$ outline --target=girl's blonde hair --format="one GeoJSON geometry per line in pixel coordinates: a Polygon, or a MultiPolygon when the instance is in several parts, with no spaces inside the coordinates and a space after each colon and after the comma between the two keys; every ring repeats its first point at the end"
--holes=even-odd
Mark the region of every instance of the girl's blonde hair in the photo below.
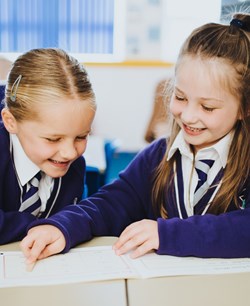
{"type": "MultiPolygon", "coordinates": [[[[235,14],[233,18],[235,20],[229,25],[225,25],[212,23],[204,25],[194,30],[184,43],[180,51],[176,66],[176,71],[184,56],[199,57],[205,60],[214,59],[230,66],[234,75],[225,75],[225,83],[228,90],[240,100],[239,113],[239,118],[235,125],[235,132],[229,153],[227,165],[224,173],[222,185],[211,204],[208,213],[218,214],[225,212],[233,201],[237,209],[239,202],[238,195],[250,173],[250,73],[250,14],[235,14]]],[[[174,121],[171,136],[167,141],[167,150],[164,157],[157,170],[155,176],[153,190],[153,203],[156,213],[162,217],[167,218],[167,212],[165,206],[167,192],[174,192],[172,181],[173,179],[173,168],[176,156],[173,156],[167,163],[168,148],[169,150],[180,129],[174,121]]]]}
{"type": "Polygon", "coordinates": [[[82,65],[74,58],[61,49],[53,48],[42,48],[31,50],[17,58],[13,65],[8,77],[5,93],[5,105],[10,111],[17,121],[36,119],[40,118],[36,107],[38,104],[47,107],[52,103],[65,99],[76,99],[84,101],[88,100],[95,111],[96,107],[94,93],[86,71],[82,65]]]}

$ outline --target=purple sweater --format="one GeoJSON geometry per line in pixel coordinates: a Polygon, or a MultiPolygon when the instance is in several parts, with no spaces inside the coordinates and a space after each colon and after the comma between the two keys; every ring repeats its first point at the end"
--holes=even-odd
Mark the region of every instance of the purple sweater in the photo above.
{"type": "Polygon", "coordinates": [[[173,193],[168,195],[166,205],[169,218],[165,219],[155,216],[152,208],[151,193],[153,184],[152,179],[154,171],[162,159],[166,148],[166,141],[162,139],[156,141],[140,152],[125,170],[119,174],[119,178],[112,183],[103,187],[94,195],[82,201],[77,205],[71,205],[66,207],[60,212],[45,220],[38,220],[32,223],[30,227],[40,224],[52,224],[59,228],[63,233],[66,239],[66,246],[63,252],[67,252],[70,248],[95,236],[119,236],[126,226],[138,220],[147,219],[157,220],[160,243],[157,253],[181,256],[214,257],[250,257],[250,203],[249,180],[242,190],[246,188],[245,194],[246,208],[237,210],[231,204],[228,212],[218,215],[209,214],[192,216],[180,220],[173,193]]]}

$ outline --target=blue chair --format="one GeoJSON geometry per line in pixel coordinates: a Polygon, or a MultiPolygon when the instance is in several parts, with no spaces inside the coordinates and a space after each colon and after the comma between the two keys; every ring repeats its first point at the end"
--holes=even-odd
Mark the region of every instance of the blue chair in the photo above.
{"type": "Polygon", "coordinates": [[[128,165],[138,153],[137,151],[132,151],[134,152],[118,150],[115,152],[114,153],[112,159],[110,162],[107,173],[106,174],[105,180],[105,184],[111,183],[113,181],[117,178],[118,178],[120,172],[125,169],[128,165]]]}
{"type": "Polygon", "coordinates": [[[105,142],[104,146],[106,163],[106,168],[104,172],[101,176],[101,185],[103,185],[109,183],[109,178],[112,165],[112,161],[117,151],[120,146],[120,141],[117,139],[107,139],[105,142]]]}
{"type": "Polygon", "coordinates": [[[109,182],[109,178],[112,165],[112,161],[119,145],[119,141],[116,139],[112,139],[114,140],[106,140],[104,143],[104,147],[106,163],[106,168],[104,172],[101,172],[97,167],[91,166],[86,165],[86,173],[84,190],[82,198],[85,198],[97,192],[100,187],[109,182]]]}
{"type": "Polygon", "coordinates": [[[86,174],[85,181],[84,190],[82,198],[85,198],[97,192],[101,184],[101,175],[99,169],[95,167],[90,166],[86,166],[86,174]]]}

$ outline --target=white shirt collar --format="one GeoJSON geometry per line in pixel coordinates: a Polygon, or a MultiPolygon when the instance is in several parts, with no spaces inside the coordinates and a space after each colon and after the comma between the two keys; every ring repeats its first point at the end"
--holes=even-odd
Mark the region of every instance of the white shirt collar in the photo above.
{"type": "MultiPolygon", "coordinates": [[[[229,150],[234,133],[233,131],[224,136],[223,138],[213,145],[209,147],[202,149],[198,151],[195,157],[196,160],[205,159],[214,159],[219,158],[221,163],[222,167],[225,168],[227,161],[229,150]]],[[[184,139],[182,130],[181,130],[175,139],[172,146],[169,151],[167,159],[168,160],[173,156],[177,149],[178,150],[179,150],[181,154],[186,156],[192,160],[193,160],[193,154],[189,146],[184,139]]]]}
{"type": "Polygon", "coordinates": [[[12,144],[12,148],[13,154],[14,163],[18,177],[22,186],[23,186],[29,181],[40,171],[39,167],[32,162],[28,157],[24,151],[18,138],[15,134],[10,134],[10,140],[12,144]]]}

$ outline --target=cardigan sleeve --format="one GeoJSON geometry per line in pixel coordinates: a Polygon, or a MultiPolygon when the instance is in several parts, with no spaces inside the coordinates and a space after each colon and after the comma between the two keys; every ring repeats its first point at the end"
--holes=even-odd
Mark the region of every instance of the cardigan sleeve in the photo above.
{"type": "Polygon", "coordinates": [[[174,218],[165,220],[160,218],[158,220],[158,229],[159,233],[160,247],[157,252],[159,254],[166,254],[176,256],[183,256],[210,257],[227,258],[250,257],[250,208],[243,210],[237,210],[217,215],[206,214],[204,215],[196,215],[186,219],[174,218]]]}

